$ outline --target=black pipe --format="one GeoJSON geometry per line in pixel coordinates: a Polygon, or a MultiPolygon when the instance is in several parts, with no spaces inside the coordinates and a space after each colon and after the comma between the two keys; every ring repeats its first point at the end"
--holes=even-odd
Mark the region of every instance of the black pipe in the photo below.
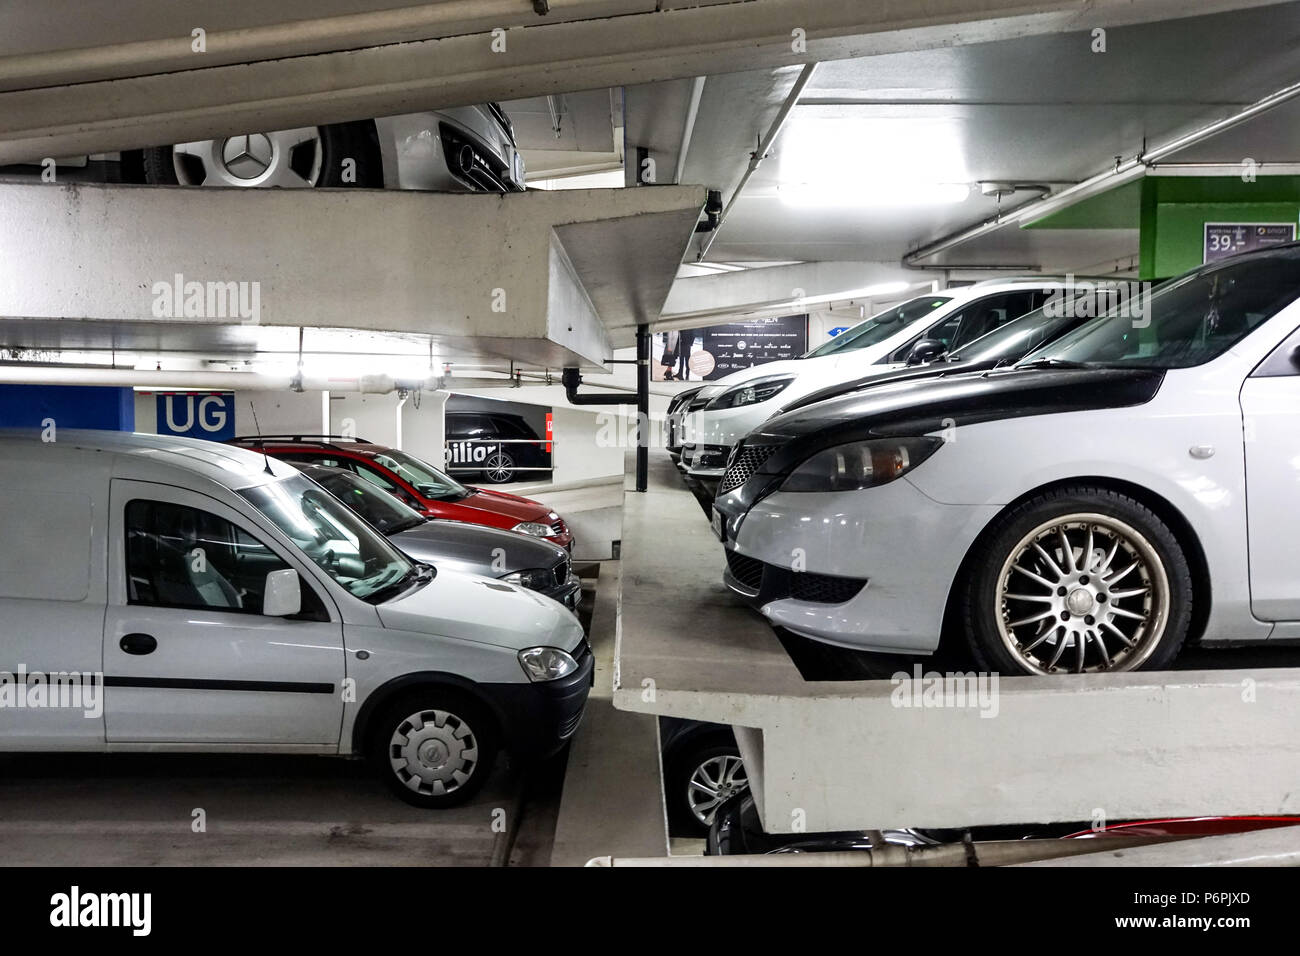
{"type": "Polygon", "coordinates": [[[648,487],[648,454],[650,437],[649,418],[651,335],[649,325],[644,323],[637,326],[637,384],[638,440],[636,454],[636,492],[646,492],[648,487]]]}
{"type": "Polygon", "coordinates": [[[576,406],[605,405],[639,405],[640,401],[639,396],[629,396],[625,394],[592,394],[578,395],[577,390],[583,381],[582,376],[577,368],[563,368],[562,373],[562,380],[566,393],[566,397],[569,403],[576,406]]]}

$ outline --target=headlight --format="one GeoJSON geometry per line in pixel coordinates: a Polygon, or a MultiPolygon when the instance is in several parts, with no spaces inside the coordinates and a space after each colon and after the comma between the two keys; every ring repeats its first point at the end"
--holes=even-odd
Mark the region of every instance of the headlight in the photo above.
{"type": "Polygon", "coordinates": [[[741,407],[766,401],[783,391],[794,380],[792,376],[763,378],[732,388],[713,399],[706,405],[706,410],[711,410],[741,407]]]}
{"type": "Polygon", "coordinates": [[[792,492],[833,492],[857,490],[884,484],[902,476],[925,460],[944,443],[943,438],[931,437],[869,440],[831,447],[815,454],[798,466],[783,482],[780,490],[792,492]]]}
{"type": "Polygon", "coordinates": [[[510,529],[515,532],[540,537],[550,537],[553,533],[551,527],[545,524],[537,522],[523,522],[510,529]]]}
{"type": "Polygon", "coordinates": [[[518,657],[521,665],[531,682],[543,682],[563,678],[577,670],[577,663],[569,653],[557,648],[544,646],[525,649],[519,652],[518,657]]]}
{"type": "Polygon", "coordinates": [[[542,569],[527,569],[504,575],[501,580],[516,584],[524,588],[534,590],[542,590],[554,584],[554,575],[549,571],[542,569]]]}

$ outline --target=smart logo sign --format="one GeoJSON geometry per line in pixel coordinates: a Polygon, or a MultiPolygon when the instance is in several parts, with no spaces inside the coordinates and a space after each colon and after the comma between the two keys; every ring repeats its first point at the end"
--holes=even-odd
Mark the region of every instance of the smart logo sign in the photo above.
{"type": "Polygon", "coordinates": [[[179,392],[175,393],[160,393],[156,394],[157,412],[157,434],[196,438],[217,441],[225,441],[235,436],[235,400],[232,392],[208,393],[179,392]]]}

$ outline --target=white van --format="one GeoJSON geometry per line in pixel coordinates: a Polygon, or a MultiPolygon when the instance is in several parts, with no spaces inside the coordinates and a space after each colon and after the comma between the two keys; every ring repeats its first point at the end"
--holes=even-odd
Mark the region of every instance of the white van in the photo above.
{"type": "Polygon", "coordinates": [[[486,779],[498,750],[505,746],[525,759],[550,755],[577,730],[592,680],[593,658],[577,617],[549,597],[501,581],[412,563],[376,531],[290,465],[235,447],[196,440],[124,433],[59,431],[55,441],[0,432],[0,750],[283,752],[369,756],[398,795],[419,807],[444,807],[466,800],[486,779]]]}

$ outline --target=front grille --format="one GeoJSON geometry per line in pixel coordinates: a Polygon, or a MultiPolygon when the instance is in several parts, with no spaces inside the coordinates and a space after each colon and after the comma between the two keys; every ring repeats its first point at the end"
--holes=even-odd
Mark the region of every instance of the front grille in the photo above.
{"type": "Polygon", "coordinates": [[[833,604],[845,603],[857,595],[867,583],[866,579],[845,578],[813,573],[797,572],[791,575],[791,597],[798,600],[818,603],[833,604]]]}
{"type": "Polygon", "coordinates": [[[550,528],[553,536],[561,536],[567,533],[568,529],[565,523],[562,519],[558,519],[550,525],[550,528]]]}
{"type": "Polygon", "coordinates": [[[757,591],[761,588],[764,565],[762,561],[742,555],[728,549],[725,553],[729,570],[733,578],[744,587],[753,591],[757,591]]]}
{"type": "Polygon", "coordinates": [[[568,582],[570,571],[570,560],[566,557],[559,562],[552,570],[555,586],[560,587],[568,582]]]}
{"type": "Polygon", "coordinates": [[[777,449],[776,445],[754,445],[752,446],[742,446],[731,462],[718,487],[718,495],[724,494],[744,484],[777,449]]]}

